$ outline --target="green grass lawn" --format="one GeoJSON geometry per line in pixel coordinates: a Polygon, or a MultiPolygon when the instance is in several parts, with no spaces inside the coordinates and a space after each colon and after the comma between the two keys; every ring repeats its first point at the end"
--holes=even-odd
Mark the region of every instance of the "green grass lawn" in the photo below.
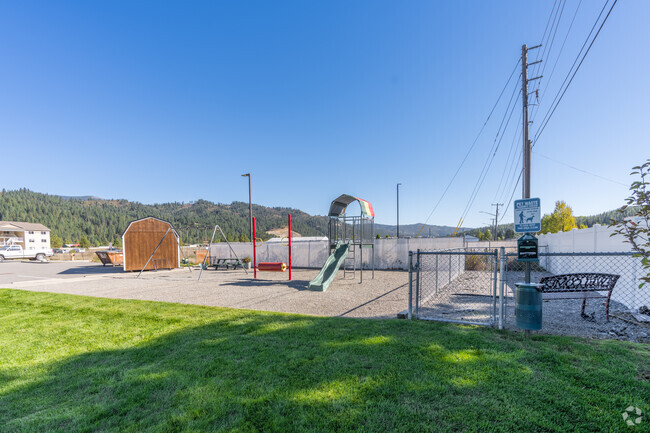
{"type": "Polygon", "coordinates": [[[650,349],[649,345],[537,335],[526,341],[522,335],[488,329],[428,322],[326,318],[141,301],[116,300],[0,289],[0,431],[78,432],[89,431],[173,432],[178,431],[316,431],[483,431],[650,431],[650,349]],[[632,430],[622,420],[621,412],[632,404],[645,412],[643,422],[632,430]]]}

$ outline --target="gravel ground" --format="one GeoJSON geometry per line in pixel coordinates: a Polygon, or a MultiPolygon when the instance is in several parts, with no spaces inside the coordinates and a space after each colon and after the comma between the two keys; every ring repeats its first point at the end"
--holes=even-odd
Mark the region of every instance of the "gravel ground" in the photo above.
{"type": "Polygon", "coordinates": [[[406,308],[408,296],[408,273],[403,271],[376,271],[373,280],[370,271],[364,273],[363,285],[353,278],[343,279],[342,271],[325,293],[306,290],[309,281],[318,274],[318,270],[293,269],[293,281],[288,281],[288,273],[258,272],[258,280],[253,279],[251,270],[247,275],[241,270],[205,270],[198,282],[199,270],[178,269],[170,271],[144,272],[139,279],[136,273],[117,272],[113,269],[88,264],[65,272],[65,278],[46,278],[8,283],[0,283],[4,287],[30,290],[113,298],[161,301],[314,315],[371,318],[395,318],[398,313],[406,308]]]}
{"type": "MultiPolygon", "coordinates": [[[[408,273],[404,271],[376,271],[373,280],[370,271],[365,272],[363,285],[353,278],[344,279],[341,271],[325,293],[306,290],[308,282],[319,273],[314,269],[293,270],[293,281],[289,282],[287,273],[261,272],[256,280],[241,270],[206,270],[198,282],[198,270],[179,269],[168,271],[146,272],[138,279],[136,273],[125,273],[116,268],[106,268],[94,264],[74,263],[22,264],[3,264],[0,273],[0,287],[112,298],[161,301],[313,315],[368,318],[394,318],[408,307],[408,273]]],[[[650,343],[650,325],[637,322],[622,304],[612,301],[610,308],[610,322],[605,321],[603,299],[587,301],[587,319],[580,317],[581,300],[561,300],[545,301],[543,305],[543,329],[540,333],[604,339],[614,339],[650,343]]],[[[431,281],[423,272],[420,290],[425,301],[419,312],[421,317],[487,323],[491,320],[492,302],[491,275],[485,272],[466,271],[452,281],[451,285],[439,285],[437,294],[431,281]]],[[[514,314],[513,282],[523,280],[512,274],[508,283],[505,328],[517,331],[514,314]]]]}
{"type": "MultiPolygon", "coordinates": [[[[613,300],[610,304],[610,321],[605,320],[605,299],[588,299],[585,312],[588,317],[584,319],[580,313],[582,301],[578,299],[543,301],[542,334],[567,335],[603,339],[613,339],[640,342],[650,342],[650,324],[637,322],[622,304],[613,300]]],[[[421,291],[425,301],[420,311],[420,317],[481,323],[490,323],[493,306],[492,296],[493,284],[490,273],[478,271],[466,271],[452,281],[451,284],[439,285],[436,293],[433,278],[428,278],[424,272],[421,278],[421,291]]],[[[524,281],[524,273],[510,273],[506,288],[505,328],[515,331],[520,331],[516,326],[515,320],[514,281],[524,281]]],[[[536,281],[542,276],[552,274],[534,275],[536,281]]]]}

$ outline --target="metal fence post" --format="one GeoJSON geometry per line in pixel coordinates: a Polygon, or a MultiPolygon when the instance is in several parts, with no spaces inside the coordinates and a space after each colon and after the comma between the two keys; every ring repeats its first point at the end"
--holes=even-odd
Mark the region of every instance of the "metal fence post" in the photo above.
{"type": "Polygon", "coordinates": [[[438,290],[439,269],[438,266],[438,255],[436,255],[435,258],[435,276],[436,280],[435,285],[435,293],[437,296],[438,290]]]}
{"type": "Polygon", "coordinates": [[[504,296],[505,272],[505,262],[506,264],[505,248],[501,246],[500,251],[500,261],[499,272],[500,276],[499,289],[499,308],[498,329],[502,330],[504,323],[504,296]]]}
{"type": "Polygon", "coordinates": [[[496,298],[497,292],[498,266],[497,268],[498,254],[498,250],[495,248],[493,257],[490,261],[491,265],[489,266],[493,267],[493,299],[492,322],[493,325],[496,321],[497,305],[497,300],[496,298]]]}
{"type": "Polygon", "coordinates": [[[412,289],[412,268],[413,262],[412,264],[413,252],[409,250],[409,260],[408,264],[409,272],[409,289],[408,294],[409,292],[408,307],[408,319],[412,321],[412,294],[413,296],[412,289]]]}
{"type": "Polygon", "coordinates": [[[448,254],[449,260],[449,274],[448,283],[450,286],[452,279],[451,274],[452,258],[451,253],[449,256],[448,254]]]}
{"type": "Polygon", "coordinates": [[[416,298],[415,314],[416,318],[419,317],[420,296],[420,255],[420,249],[417,250],[416,265],[415,263],[416,271],[416,291],[415,300],[416,298]]]}

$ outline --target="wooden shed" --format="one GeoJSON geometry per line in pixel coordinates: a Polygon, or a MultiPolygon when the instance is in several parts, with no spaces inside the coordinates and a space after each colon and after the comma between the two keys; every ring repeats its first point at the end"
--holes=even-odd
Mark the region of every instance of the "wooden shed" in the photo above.
{"type": "Polygon", "coordinates": [[[179,243],[179,237],[170,223],[151,217],[131,222],[127,227],[122,237],[123,251],[123,267],[125,271],[141,271],[155,250],[156,252],[147,265],[145,270],[170,269],[180,267],[179,243]]]}

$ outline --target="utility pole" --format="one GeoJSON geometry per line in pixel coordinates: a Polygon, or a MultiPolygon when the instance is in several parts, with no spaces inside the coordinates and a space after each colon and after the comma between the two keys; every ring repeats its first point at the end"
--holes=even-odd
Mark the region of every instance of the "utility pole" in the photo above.
{"type": "Polygon", "coordinates": [[[495,218],[494,235],[494,239],[497,240],[498,236],[498,222],[499,210],[499,206],[503,206],[503,203],[494,203],[496,204],[492,204],[492,206],[496,206],[495,218]]]}
{"type": "Polygon", "coordinates": [[[397,183],[397,223],[397,239],[399,239],[399,187],[401,184],[402,183],[397,183]]]}
{"type": "MultiPolygon", "coordinates": [[[[529,49],[525,43],[522,47],[522,56],[521,60],[522,68],[522,93],[523,111],[522,115],[523,123],[523,170],[522,199],[530,198],[531,168],[531,142],[529,138],[528,95],[528,82],[542,78],[542,75],[528,80],[528,67],[541,62],[541,60],[528,64],[528,51],[541,47],[541,44],[530,48],[529,49]]],[[[531,267],[530,262],[526,262],[525,271],[525,282],[530,284],[530,273],[531,267]]]]}

